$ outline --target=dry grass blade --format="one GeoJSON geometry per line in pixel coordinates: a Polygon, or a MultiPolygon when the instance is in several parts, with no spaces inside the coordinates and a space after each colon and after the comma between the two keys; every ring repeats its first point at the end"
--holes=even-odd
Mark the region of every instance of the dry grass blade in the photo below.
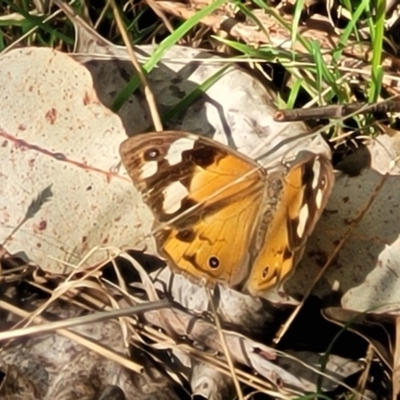
{"type": "Polygon", "coordinates": [[[242,391],[236,374],[231,355],[229,351],[221,325],[211,292],[208,288],[207,293],[212,310],[214,317],[215,323],[218,333],[228,365],[231,372],[237,395],[240,400],[244,399],[242,391]]]}
{"type": "Polygon", "coordinates": [[[393,365],[393,377],[392,375],[393,383],[393,399],[397,399],[400,393],[400,338],[400,317],[396,317],[395,320],[396,321],[395,326],[395,335],[396,339],[394,344],[393,365]]]}
{"type": "MultiPolygon", "coordinates": [[[[170,306],[169,300],[165,299],[160,301],[148,303],[122,309],[99,312],[85,316],[67,319],[62,321],[52,322],[47,322],[44,324],[18,329],[14,329],[9,331],[0,332],[0,341],[3,340],[16,338],[33,334],[38,334],[57,330],[70,327],[108,320],[119,317],[132,315],[143,312],[164,308],[170,306]]],[[[0,308],[11,312],[15,311],[16,308],[3,299],[0,302],[0,308]]]]}
{"type": "Polygon", "coordinates": [[[153,92],[152,92],[142,68],[133,50],[130,39],[121,19],[119,12],[114,0],[111,0],[110,3],[111,3],[116,22],[121,34],[128,52],[131,61],[138,75],[142,85],[144,92],[149,108],[154,127],[156,131],[163,131],[162,124],[157,108],[153,92]]]}
{"type": "MultiPolygon", "coordinates": [[[[98,343],[92,340],[77,333],[70,331],[66,329],[57,329],[55,332],[67,338],[76,342],[90,350],[95,352],[102,356],[114,361],[122,366],[127,368],[137,373],[141,373],[143,369],[141,365],[132,361],[132,360],[119,354],[114,352],[98,343]]],[[[30,318],[30,313],[2,300],[0,302],[0,306],[5,309],[23,318],[30,318]]],[[[35,317],[33,321],[39,324],[48,322],[43,319],[44,318],[39,317],[35,317]]]]}
{"type": "Polygon", "coordinates": [[[365,359],[365,364],[366,366],[359,380],[358,386],[359,390],[359,395],[357,395],[356,400],[362,400],[364,397],[365,391],[370,373],[370,370],[373,359],[375,355],[375,353],[374,348],[370,345],[369,344],[367,353],[365,359]]]}
{"type": "Polygon", "coordinates": [[[155,301],[160,299],[157,292],[154,287],[154,285],[151,279],[148,274],[142,266],[131,256],[127,253],[123,251],[120,255],[120,257],[124,258],[130,262],[132,266],[136,269],[140,276],[142,281],[143,287],[145,290],[148,297],[151,301],[155,301]]]}

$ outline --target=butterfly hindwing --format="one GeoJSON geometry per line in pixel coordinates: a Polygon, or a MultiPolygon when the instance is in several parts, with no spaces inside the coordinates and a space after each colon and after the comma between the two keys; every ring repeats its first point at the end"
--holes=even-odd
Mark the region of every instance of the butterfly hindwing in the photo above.
{"type": "Polygon", "coordinates": [[[279,284],[293,272],[303,253],[306,241],[312,232],[326,204],[332,188],[334,179],[331,163],[326,157],[307,152],[301,152],[286,174],[279,178],[282,182],[281,189],[273,216],[265,230],[259,234],[262,244],[258,249],[252,264],[252,271],[246,286],[248,291],[254,295],[262,293],[279,284]]]}

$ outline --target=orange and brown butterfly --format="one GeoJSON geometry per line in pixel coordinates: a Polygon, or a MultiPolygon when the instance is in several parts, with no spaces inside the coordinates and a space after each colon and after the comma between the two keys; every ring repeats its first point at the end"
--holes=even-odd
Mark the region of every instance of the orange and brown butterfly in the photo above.
{"type": "Polygon", "coordinates": [[[274,172],[268,172],[252,159],[210,139],[184,132],[168,131],[136,135],[124,141],[120,148],[123,165],[155,217],[153,233],[159,253],[174,271],[186,274],[193,281],[206,283],[210,286],[220,283],[239,290],[244,290],[253,295],[260,295],[272,287],[280,284],[291,274],[302,255],[306,241],[313,230],[326,204],[333,186],[334,178],[331,163],[325,156],[308,152],[301,152],[289,167],[282,166],[274,172]]]}

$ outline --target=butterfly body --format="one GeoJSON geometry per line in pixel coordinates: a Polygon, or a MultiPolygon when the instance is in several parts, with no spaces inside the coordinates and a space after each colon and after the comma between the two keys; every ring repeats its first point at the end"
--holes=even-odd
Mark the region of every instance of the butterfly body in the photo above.
{"type": "Polygon", "coordinates": [[[142,134],[128,139],[122,143],[120,151],[124,166],[155,217],[153,232],[158,251],[175,271],[185,274],[195,282],[202,281],[211,286],[221,283],[233,288],[244,289],[256,295],[278,284],[292,272],[300,257],[306,240],[322,211],[332,186],[333,176],[330,162],[324,157],[309,153],[303,155],[302,159],[289,168],[283,166],[275,172],[269,173],[253,160],[213,140],[183,132],[169,131],[170,132],[142,134]]]}

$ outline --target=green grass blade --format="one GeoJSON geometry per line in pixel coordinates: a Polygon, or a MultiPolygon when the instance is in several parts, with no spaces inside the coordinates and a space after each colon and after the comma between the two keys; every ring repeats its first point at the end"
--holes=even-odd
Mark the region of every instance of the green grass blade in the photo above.
{"type": "Polygon", "coordinates": [[[289,96],[286,106],[289,109],[293,109],[301,87],[303,86],[303,79],[299,78],[300,79],[294,79],[294,82],[292,86],[291,85],[291,90],[289,96]]]}
{"type": "Polygon", "coordinates": [[[273,8],[269,6],[262,0],[253,0],[254,4],[258,5],[261,8],[272,17],[283,27],[289,32],[291,32],[293,38],[294,36],[298,42],[310,53],[309,48],[309,42],[300,35],[298,34],[296,30],[292,29],[291,25],[286,22],[273,8]]]}
{"type": "MultiPolygon", "coordinates": [[[[342,55],[343,51],[346,47],[348,43],[348,40],[351,34],[354,33],[358,44],[360,40],[357,28],[357,23],[361,16],[365,11],[368,6],[367,5],[365,0],[363,0],[359,5],[356,10],[352,15],[352,19],[349,22],[341,35],[339,40],[337,46],[332,55],[332,59],[333,63],[337,63],[342,55]]],[[[351,4],[350,2],[348,9],[351,10],[351,4]]]]}
{"type": "Polygon", "coordinates": [[[249,8],[244,4],[239,1],[235,1],[235,4],[240,10],[249,20],[254,22],[255,25],[259,28],[261,32],[263,32],[266,37],[269,41],[269,34],[263,23],[259,20],[249,8]]]}
{"type": "MultiPolygon", "coordinates": [[[[148,61],[144,63],[142,67],[145,73],[149,73],[157,64],[161,60],[164,53],[168,50],[207,15],[211,13],[223,5],[228,0],[215,0],[215,1],[202,9],[189,19],[182,23],[182,25],[173,32],[165,39],[160,44],[148,61]]],[[[111,108],[115,112],[119,110],[128,98],[139,86],[140,82],[137,76],[135,75],[122,91],[117,96],[111,108]]]]}
{"type": "Polygon", "coordinates": [[[304,6],[305,0],[299,0],[295,2],[295,9],[293,17],[291,33],[291,38],[292,48],[294,48],[294,45],[298,36],[297,33],[302,11],[304,6]]]}
{"type": "Polygon", "coordinates": [[[0,29],[0,51],[1,53],[4,49],[6,45],[5,44],[3,33],[2,33],[0,29]]]}
{"type": "Polygon", "coordinates": [[[375,18],[374,31],[373,35],[371,34],[372,53],[371,84],[369,96],[369,102],[376,102],[380,94],[382,88],[383,70],[381,63],[382,61],[382,56],[384,36],[385,25],[385,12],[386,0],[376,0],[375,18]]]}
{"type": "Polygon", "coordinates": [[[50,35],[54,35],[60,40],[66,42],[64,43],[73,44],[73,39],[54,29],[47,24],[42,21],[47,17],[45,16],[35,16],[30,14],[22,8],[18,7],[15,3],[8,0],[5,1],[12,11],[16,13],[20,14],[26,19],[13,24],[7,24],[9,25],[18,26],[22,27],[24,33],[34,28],[39,28],[50,35]]]}

